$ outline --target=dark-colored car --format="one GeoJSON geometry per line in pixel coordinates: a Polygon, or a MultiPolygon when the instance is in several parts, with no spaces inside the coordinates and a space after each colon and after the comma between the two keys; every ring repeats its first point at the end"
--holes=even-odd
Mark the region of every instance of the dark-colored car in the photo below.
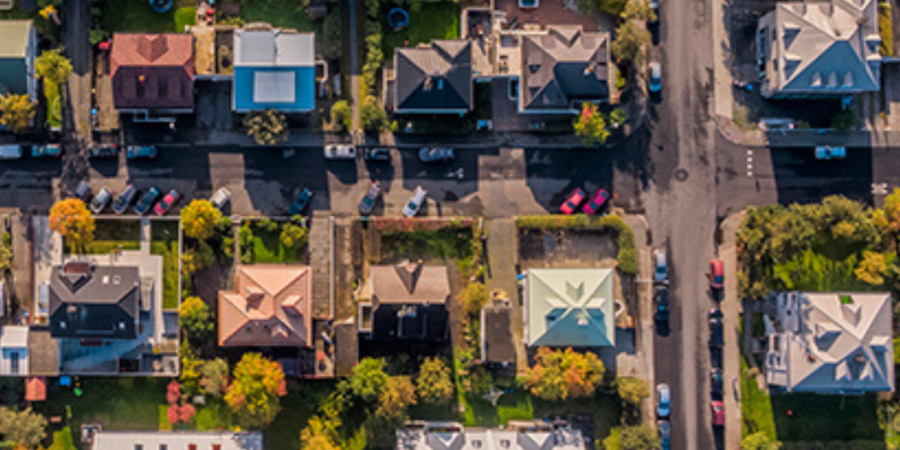
{"type": "Polygon", "coordinates": [[[38,145],[32,147],[31,156],[34,158],[59,158],[62,152],[60,144],[48,144],[44,145],[38,145]]]}
{"type": "Polygon", "coordinates": [[[720,347],[724,345],[724,325],[723,321],[721,317],[711,317],[709,320],[710,335],[709,340],[709,345],[713,347],[720,347]]]}
{"type": "Polygon", "coordinates": [[[722,401],[715,400],[710,403],[712,418],[712,423],[713,427],[721,427],[725,425],[725,410],[724,405],[722,401]]]}
{"type": "Polygon", "coordinates": [[[90,200],[92,196],[92,191],[90,185],[86,181],[82,181],[76,188],[74,192],[73,196],[80,199],[87,204],[90,200]]]}
{"type": "Polygon", "coordinates": [[[119,149],[117,145],[113,144],[94,144],[89,147],[88,152],[90,158],[117,158],[119,149]]]}
{"type": "Polygon", "coordinates": [[[722,400],[723,393],[724,389],[724,380],[723,375],[721,370],[716,369],[711,372],[710,376],[711,388],[711,395],[712,399],[717,400],[722,400]]]}
{"type": "Polygon", "coordinates": [[[607,190],[603,188],[599,188],[595,193],[588,202],[583,208],[583,210],[586,214],[591,215],[595,214],[599,211],[609,198],[609,194],[607,190]]]}
{"type": "Polygon", "coordinates": [[[370,188],[365,196],[361,201],[359,205],[359,210],[360,214],[365,215],[371,214],[378,199],[382,193],[382,189],[379,181],[375,181],[370,188]]]}
{"type": "Polygon", "coordinates": [[[160,216],[165,216],[172,207],[175,204],[181,199],[181,195],[176,189],[172,189],[162,200],[155,205],[154,210],[155,213],[160,216]]]}
{"type": "Polygon", "coordinates": [[[712,290],[719,290],[723,288],[724,284],[724,268],[723,261],[718,259],[714,259],[710,261],[710,272],[709,274],[710,286],[712,290]]]}
{"type": "Polygon", "coordinates": [[[112,207],[115,214],[124,214],[138,196],[138,190],[133,185],[129,183],[115,201],[112,207]]]}
{"type": "Polygon", "coordinates": [[[660,438],[661,446],[661,450],[670,450],[670,441],[671,425],[669,421],[665,420],[659,420],[658,423],[658,429],[660,438]]]}
{"type": "Polygon", "coordinates": [[[586,196],[585,192],[581,188],[577,188],[573,190],[560,207],[560,211],[564,214],[569,215],[574,214],[583,202],[586,196]]]}
{"type": "Polygon", "coordinates": [[[447,163],[452,161],[455,157],[454,150],[451,148],[422,148],[419,150],[418,157],[421,163],[447,163]]]}
{"type": "Polygon", "coordinates": [[[126,149],[126,158],[130,160],[141,159],[155,159],[157,156],[157,151],[156,147],[152,146],[128,146],[126,149]]]}
{"type": "Polygon", "coordinates": [[[288,211],[290,215],[298,215],[303,213],[303,212],[308,206],[310,202],[313,197],[313,193],[308,188],[304,188],[300,194],[293,203],[289,206],[288,211]]]}
{"type": "Polygon", "coordinates": [[[391,161],[390,149],[386,148],[368,148],[364,150],[364,159],[368,161],[391,161]]]}
{"type": "Polygon", "coordinates": [[[723,370],[723,364],[722,347],[709,347],[710,359],[710,365],[712,369],[723,370]]]}
{"type": "Polygon", "coordinates": [[[161,195],[160,191],[154,186],[148,189],[140,199],[134,208],[137,213],[141,215],[146,214],[161,195]]]}
{"type": "Polygon", "coordinates": [[[654,291],[654,301],[658,304],[662,304],[668,306],[669,304],[669,289],[665,286],[657,286],[654,291]]]}

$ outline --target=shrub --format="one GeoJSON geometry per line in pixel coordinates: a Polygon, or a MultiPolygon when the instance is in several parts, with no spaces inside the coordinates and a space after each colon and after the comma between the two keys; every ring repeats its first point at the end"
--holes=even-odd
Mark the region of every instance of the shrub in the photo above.
{"type": "Polygon", "coordinates": [[[331,112],[331,120],[332,124],[340,127],[344,130],[349,130],[352,125],[352,110],[347,100],[339,100],[332,105],[331,112]]]}
{"type": "Polygon", "coordinates": [[[278,229],[278,224],[270,219],[265,217],[258,221],[256,225],[259,229],[269,233],[275,233],[278,229]]]}
{"type": "Polygon", "coordinates": [[[285,247],[298,250],[303,248],[307,245],[308,234],[307,229],[291,223],[284,224],[280,237],[282,243],[285,247]]]}
{"type": "Polygon", "coordinates": [[[841,131],[848,131],[856,127],[857,123],[857,118],[855,113],[852,110],[847,109],[837,112],[832,118],[832,128],[841,131]]]}
{"type": "Polygon", "coordinates": [[[253,239],[254,237],[253,232],[248,223],[246,223],[239,229],[238,236],[239,240],[240,258],[242,263],[247,264],[251,263],[253,259],[253,239]]]}
{"type": "Polygon", "coordinates": [[[466,287],[459,295],[459,299],[466,312],[471,316],[478,315],[488,300],[488,292],[486,287],[483,283],[477,282],[471,282],[466,287]]]}

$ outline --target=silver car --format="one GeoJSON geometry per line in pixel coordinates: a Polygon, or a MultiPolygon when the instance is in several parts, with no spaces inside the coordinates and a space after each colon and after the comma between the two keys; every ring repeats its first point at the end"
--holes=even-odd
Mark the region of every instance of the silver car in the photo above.
{"type": "Polygon", "coordinates": [[[90,203],[89,207],[91,211],[95,214],[100,214],[106,207],[112,199],[112,193],[107,187],[103,187],[93,198],[90,203]]]}
{"type": "Polygon", "coordinates": [[[421,186],[417,186],[412,196],[408,202],[403,209],[403,213],[407,218],[411,218],[417,215],[422,206],[425,201],[427,195],[427,191],[423,188],[421,186]]]}
{"type": "Polygon", "coordinates": [[[225,205],[229,203],[231,198],[231,194],[228,189],[223,187],[216,191],[210,199],[211,204],[217,209],[222,210],[225,205]]]}

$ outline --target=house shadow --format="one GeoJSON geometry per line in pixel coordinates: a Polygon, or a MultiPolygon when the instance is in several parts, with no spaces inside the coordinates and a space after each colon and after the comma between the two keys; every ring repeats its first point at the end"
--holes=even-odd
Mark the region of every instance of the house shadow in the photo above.
{"type": "Polygon", "coordinates": [[[872,204],[873,161],[871,148],[848,148],[846,158],[835,160],[816,160],[813,147],[797,148],[771,149],[771,157],[773,174],[777,191],[778,202],[782,204],[819,202],[825,197],[832,195],[841,195],[868,204],[872,204]]]}
{"type": "Polygon", "coordinates": [[[549,150],[525,149],[526,173],[526,184],[531,190],[537,203],[549,211],[557,212],[564,201],[576,188],[582,188],[589,197],[600,188],[606,188],[614,197],[614,152],[600,150],[549,150]]]}
{"type": "Polygon", "coordinates": [[[401,159],[403,178],[403,187],[411,191],[420,186],[428,192],[428,197],[435,202],[434,207],[441,211],[441,203],[446,202],[455,202],[477,192],[479,183],[479,158],[491,150],[455,149],[455,159],[448,163],[422,163],[418,158],[418,149],[413,150],[401,150],[401,159]]]}

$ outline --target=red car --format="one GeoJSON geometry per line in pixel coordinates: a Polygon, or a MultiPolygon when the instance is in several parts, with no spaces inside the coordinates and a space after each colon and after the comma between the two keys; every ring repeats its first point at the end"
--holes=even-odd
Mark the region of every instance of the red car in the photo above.
{"type": "Polygon", "coordinates": [[[606,189],[600,188],[593,196],[583,208],[583,210],[586,214],[591,215],[596,214],[606,202],[609,198],[609,194],[606,189]]]}
{"type": "Polygon", "coordinates": [[[710,261],[710,271],[709,275],[710,281],[710,285],[711,289],[716,290],[722,289],[724,284],[724,269],[723,262],[718,259],[714,259],[710,261]]]}
{"type": "Polygon", "coordinates": [[[163,216],[170,210],[172,206],[180,200],[181,194],[174,189],[172,189],[160,202],[155,205],[154,210],[157,215],[163,216]]]}
{"type": "Polygon", "coordinates": [[[586,196],[585,192],[580,188],[576,188],[567,198],[563,204],[561,205],[560,210],[563,214],[570,215],[576,212],[580,205],[585,200],[586,196]]]}
{"type": "Polygon", "coordinates": [[[712,425],[715,427],[721,427],[725,425],[725,412],[724,405],[722,401],[711,401],[712,425]]]}

